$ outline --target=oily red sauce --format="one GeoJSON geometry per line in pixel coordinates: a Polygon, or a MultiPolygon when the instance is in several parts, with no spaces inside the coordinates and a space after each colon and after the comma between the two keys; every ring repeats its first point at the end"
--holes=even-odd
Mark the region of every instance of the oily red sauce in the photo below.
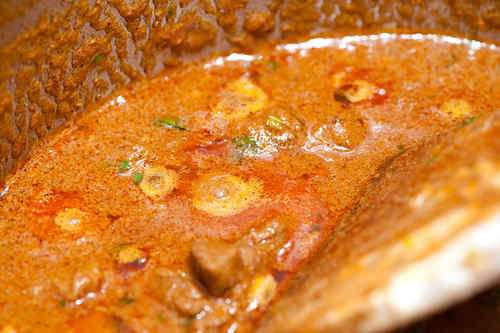
{"type": "Polygon", "coordinates": [[[325,39],[264,49],[255,55],[234,55],[185,66],[156,79],[139,84],[77,120],[35,150],[32,159],[9,180],[0,202],[0,262],[3,272],[0,278],[0,324],[17,332],[96,332],[176,332],[251,331],[256,319],[279,294],[296,271],[322,246],[338,220],[351,208],[382,164],[425,139],[463,127],[499,108],[499,51],[487,45],[420,35],[385,35],[352,39],[325,39]]]}

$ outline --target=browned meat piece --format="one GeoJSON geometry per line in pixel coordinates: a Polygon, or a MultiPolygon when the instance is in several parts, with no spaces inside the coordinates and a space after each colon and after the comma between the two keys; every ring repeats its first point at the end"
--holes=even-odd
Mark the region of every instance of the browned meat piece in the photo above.
{"type": "Polygon", "coordinates": [[[255,249],[247,245],[237,244],[231,244],[224,242],[212,240],[202,240],[197,242],[193,245],[192,252],[192,267],[196,276],[212,295],[219,296],[221,295],[240,281],[249,273],[254,270],[257,260],[257,255],[255,249]]]}
{"type": "Polygon", "coordinates": [[[167,270],[159,270],[153,273],[151,277],[148,281],[153,295],[157,300],[165,304],[170,304],[181,314],[187,316],[193,316],[200,312],[208,302],[206,298],[196,285],[193,282],[187,273],[183,272],[174,272],[167,270]]]}

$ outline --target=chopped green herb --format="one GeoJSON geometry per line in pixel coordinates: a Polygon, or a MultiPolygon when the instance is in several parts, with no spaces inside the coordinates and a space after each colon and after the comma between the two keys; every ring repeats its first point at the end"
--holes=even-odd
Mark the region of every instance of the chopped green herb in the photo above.
{"type": "Polygon", "coordinates": [[[267,63],[269,64],[267,64],[270,69],[274,71],[275,70],[279,67],[278,63],[275,61],[272,60],[267,63]]]}
{"type": "Polygon", "coordinates": [[[135,302],[135,299],[132,298],[127,295],[124,296],[119,299],[119,302],[124,305],[128,305],[131,304],[135,302]]]}
{"type": "Polygon", "coordinates": [[[141,183],[141,182],[143,178],[143,173],[137,172],[133,174],[132,177],[134,183],[137,184],[141,183]]]}
{"type": "Polygon", "coordinates": [[[428,164],[432,164],[436,162],[439,159],[439,155],[438,154],[434,154],[425,162],[428,164]]]}
{"type": "Polygon", "coordinates": [[[157,317],[158,322],[163,323],[166,321],[166,318],[164,314],[163,313],[159,313],[158,312],[157,317]]]}
{"type": "Polygon", "coordinates": [[[121,162],[119,166],[119,170],[120,172],[124,172],[130,170],[131,166],[131,164],[129,160],[125,160],[121,162]]]}
{"type": "Polygon", "coordinates": [[[477,118],[477,116],[472,116],[465,118],[462,122],[461,127],[464,127],[469,125],[473,123],[477,118]]]}
{"type": "Polygon", "coordinates": [[[256,141],[253,137],[247,136],[241,136],[233,139],[232,142],[235,146],[237,148],[243,152],[247,152],[254,153],[258,150],[258,145],[256,141]]]}
{"type": "Polygon", "coordinates": [[[173,10],[172,6],[170,6],[167,11],[167,18],[168,18],[172,17],[174,13],[174,8],[173,10]]]}
{"type": "Polygon", "coordinates": [[[66,301],[65,299],[61,299],[60,301],[59,299],[59,303],[58,301],[60,307],[65,307],[66,305],[66,301]]]}
{"type": "Polygon", "coordinates": [[[162,119],[157,119],[154,124],[158,127],[162,127],[172,129],[177,129],[182,131],[187,130],[187,128],[179,123],[178,120],[171,118],[160,118],[162,119]]]}
{"type": "Polygon", "coordinates": [[[280,130],[283,126],[285,122],[279,117],[278,117],[271,115],[267,118],[266,125],[272,128],[280,130]]]}
{"type": "Polygon", "coordinates": [[[105,58],[103,54],[96,54],[94,57],[92,62],[95,64],[99,64],[103,61],[104,61],[105,58]]]}

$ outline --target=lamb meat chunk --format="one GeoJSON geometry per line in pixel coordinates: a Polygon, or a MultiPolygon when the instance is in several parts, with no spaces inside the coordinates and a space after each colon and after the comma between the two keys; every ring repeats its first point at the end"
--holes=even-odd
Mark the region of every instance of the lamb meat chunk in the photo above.
{"type": "Polygon", "coordinates": [[[254,270],[257,262],[257,254],[254,248],[246,244],[232,244],[220,241],[210,240],[201,240],[194,242],[191,253],[191,263],[195,275],[202,285],[207,289],[209,293],[215,296],[220,296],[243,279],[248,274],[254,270]]]}
{"type": "Polygon", "coordinates": [[[151,293],[156,299],[164,304],[168,304],[173,306],[177,312],[184,316],[191,317],[200,312],[209,302],[202,292],[186,272],[176,272],[164,269],[160,269],[148,276],[148,284],[151,289],[151,293]]]}

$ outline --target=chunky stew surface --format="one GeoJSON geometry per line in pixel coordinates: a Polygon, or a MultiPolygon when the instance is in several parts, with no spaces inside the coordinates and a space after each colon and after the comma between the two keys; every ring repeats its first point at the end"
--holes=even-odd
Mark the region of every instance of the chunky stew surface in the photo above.
{"type": "Polygon", "coordinates": [[[352,207],[382,164],[431,137],[466,127],[500,107],[500,53],[491,45],[435,35],[406,35],[384,34],[335,39],[325,38],[264,48],[254,55],[238,54],[184,66],[150,81],[138,84],[82,116],[38,146],[29,162],[8,180],[0,199],[0,267],[0,322],[4,332],[219,332],[250,332],[258,317],[280,293],[297,270],[321,248],[337,222],[352,207]]]}

